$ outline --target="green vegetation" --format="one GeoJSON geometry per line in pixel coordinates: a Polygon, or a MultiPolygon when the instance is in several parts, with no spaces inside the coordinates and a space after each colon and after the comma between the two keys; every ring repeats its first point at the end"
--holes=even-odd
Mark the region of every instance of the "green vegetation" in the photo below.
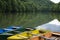
{"type": "Polygon", "coordinates": [[[59,8],[60,4],[60,3],[56,4],[53,3],[49,0],[0,0],[0,12],[26,12],[39,11],[60,11],[60,6],[59,8]]]}
{"type": "Polygon", "coordinates": [[[35,27],[39,25],[47,22],[55,18],[60,19],[60,17],[59,13],[51,13],[52,10],[52,12],[60,12],[60,6],[59,8],[60,4],[60,3],[56,4],[55,4],[49,0],[0,0],[0,27],[5,27],[13,25],[18,26],[31,27],[35,27]],[[40,12],[44,11],[45,13],[44,13],[34,13],[38,11],[40,12]],[[47,13],[45,12],[50,12],[50,13],[47,13]],[[12,14],[12,12],[13,12],[13,13],[12,14]],[[28,13],[27,14],[27,12],[28,12],[28,13]],[[31,13],[30,14],[30,12],[31,12],[31,13]],[[32,12],[33,12],[33,13],[32,14],[32,12]]]}
{"type": "Polygon", "coordinates": [[[32,13],[29,12],[25,13],[14,13],[16,14],[10,13],[8,14],[4,13],[0,13],[0,27],[4,27],[13,26],[11,25],[16,26],[31,27],[35,27],[48,22],[56,18],[60,20],[60,14],[58,13],[47,12],[41,13],[43,12],[36,12],[38,13],[34,12],[33,13],[31,12],[32,13]]]}

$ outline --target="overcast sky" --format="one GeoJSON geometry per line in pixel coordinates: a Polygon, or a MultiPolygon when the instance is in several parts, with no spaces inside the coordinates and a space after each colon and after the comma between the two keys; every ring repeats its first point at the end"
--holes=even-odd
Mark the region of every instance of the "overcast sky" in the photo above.
{"type": "Polygon", "coordinates": [[[60,1],[60,0],[50,0],[55,3],[59,3],[60,1]]]}

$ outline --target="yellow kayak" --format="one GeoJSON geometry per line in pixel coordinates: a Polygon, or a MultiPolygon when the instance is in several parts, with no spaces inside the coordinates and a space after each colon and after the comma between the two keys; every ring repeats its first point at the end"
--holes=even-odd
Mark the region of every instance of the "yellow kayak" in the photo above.
{"type": "MultiPolygon", "coordinates": [[[[15,40],[13,39],[17,40],[20,39],[18,40],[23,39],[27,39],[35,35],[41,34],[39,33],[42,31],[38,30],[33,30],[31,31],[23,32],[19,34],[17,34],[13,36],[6,38],[9,40],[15,40]]],[[[45,32],[46,33],[41,33],[43,34],[47,33],[45,32]]]]}
{"type": "Polygon", "coordinates": [[[40,34],[39,30],[33,30],[32,29],[31,34],[36,35],[36,34],[40,34]]]}
{"type": "Polygon", "coordinates": [[[7,40],[15,40],[13,39],[17,40],[22,39],[27,39],[33,35],[26,33],[28,32],[22,32],[22,33],[12,36],[7,38],[7,40]]]}

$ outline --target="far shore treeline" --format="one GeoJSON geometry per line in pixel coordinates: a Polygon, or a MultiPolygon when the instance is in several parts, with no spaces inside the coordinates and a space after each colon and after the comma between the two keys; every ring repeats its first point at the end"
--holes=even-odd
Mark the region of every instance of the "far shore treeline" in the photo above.
{"type": "Polygon", "coordinates": [[[27,12],[40,11],[46,11],[59,12],[60,10],[60,3],[56,4],[55,4],[49,0],[0,0],[0,12],[27,12]]]}
{"type": "Polygon", "coordinates": [[[52,2],[49,0],[0,0],[0,28],[2,28],[10,26],[16,26],[29,27],[36,27],[43,24],[48,22],[54,19],[56,19],[60,20],[60,12],[59,14],[60,10],[60,3],[56,4],[52,2]]]}

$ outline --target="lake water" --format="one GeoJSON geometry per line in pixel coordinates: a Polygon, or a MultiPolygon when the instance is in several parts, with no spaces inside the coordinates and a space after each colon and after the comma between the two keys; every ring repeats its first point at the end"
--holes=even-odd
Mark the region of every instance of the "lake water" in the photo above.
{"type": "Polygon", "coordinates": [[[30,27],[35,27],[48,22],[52,20],[57,18],[58,19],[60,20],[60,13],[47,12],[29,12],[25,13],[0,13],[0,27],[4,27],[13,26],[11,25],[17,26],[30,27]]]}

